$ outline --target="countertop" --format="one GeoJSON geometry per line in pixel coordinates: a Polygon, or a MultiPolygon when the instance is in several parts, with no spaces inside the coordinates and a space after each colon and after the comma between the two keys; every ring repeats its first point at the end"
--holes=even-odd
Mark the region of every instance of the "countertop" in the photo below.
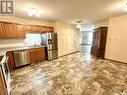
{"type": "Polygon", "coordinates": [[[26,50],[34,48],[39,48],[44,47],[46,46],[23,46],[21,47],[15,47],[11,48],[13,47],[9,48],[1,48],[0,51],[0,57],[4,56],[6,53],[6,52],[11,51],[17,51],[22,50],[26,50]]]}

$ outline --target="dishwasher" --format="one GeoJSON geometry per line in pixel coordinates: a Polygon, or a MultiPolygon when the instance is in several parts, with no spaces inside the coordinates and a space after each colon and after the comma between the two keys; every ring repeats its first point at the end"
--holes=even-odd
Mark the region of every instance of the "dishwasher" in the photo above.
{"type": "Polygon", "coordinates": [[[19,51],[14,51],[14,54],[15,66],[18,67],[30,64],[30,59],[29,50],[17,50],[19,51]]]}

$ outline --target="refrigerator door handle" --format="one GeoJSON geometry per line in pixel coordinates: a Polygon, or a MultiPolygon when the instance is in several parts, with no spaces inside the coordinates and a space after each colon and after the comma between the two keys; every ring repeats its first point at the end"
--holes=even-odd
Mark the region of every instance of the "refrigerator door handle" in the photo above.
{"type": "Polygon", "coordinates": [[[48,39],[48,44],[52,44],[52,40],[50,39],[48,39]]]}

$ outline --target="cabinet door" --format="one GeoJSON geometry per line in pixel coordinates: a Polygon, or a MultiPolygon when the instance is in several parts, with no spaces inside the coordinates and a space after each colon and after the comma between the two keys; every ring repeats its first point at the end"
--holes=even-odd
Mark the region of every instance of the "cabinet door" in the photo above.
{"type": "Polygon", "coordinates": [[[47,32],[54,32],[54,28],[52,27],[47,27],[47,32]]]}
{"type": "Polygon", "coordinates": [[[45,26],[41,26],[41,30],[42,32],[46,32],[47,31],[47,27],[45,26]]]}
{"type": "Polygon", "coordinates": [[[10,69],[14,68],[15,67],[14,58],[13,52],[7,52],[8,60],[8,65],[10,69]]]}
{"type": "Polygon", "coordinates": [[[34,63],[38,61],[37,55],[37,51],[34,49],[30,49],[29,51],[30,55],[30,59],[31,63],[34,63]]]}
{"type": "Polygon", "coordinates": [[[25,33],[24,26],[20,24],[18,24],[16,25],[17,31],[16,32],[18,33],[17,37],[20,38],[25,38],[25,33]]]}
{"type": "Polygon", "coordinates": [[[26,28],[26,32],[29,32],[27,33],[32,32],[32,26],[31,25],[27,25],[26,28]]]}
{"type": "Polygon", "coordinates": [[[38,57],[38,61],[39,61],[45,60],[45,48],[39,48],[38,51],[38,55],[37,53],[38,57]]]}
{"type": "Polygon", "coordinates": [[[5,31],[3,31],[3,23],[0,22],[0,39],[5,39],[6,38],[5,31]]]}
{"type": "Polygon", "coordinates": [[[11,39],[14,38],[18,38],[16,37],[18,34],[16,31],[16,24],[10,23],[8,23],[4,22],[3,25],[5,33],[7,38],[11,39]]]}
{"type": "Polygon", "coordinates": [[[45,60],[45,48],[33,48],[35,49],[31,49],[29,50],[30,54],[30,58],[32,64],[33,63],[40,61],[45,60]]]}
{"type": "Polygon", "coordinates": [[[7,92],[4,80],[3,76],[2,72],[3,74],[1,67],[0,68],[0,95],[7,95],[7,92]]]}

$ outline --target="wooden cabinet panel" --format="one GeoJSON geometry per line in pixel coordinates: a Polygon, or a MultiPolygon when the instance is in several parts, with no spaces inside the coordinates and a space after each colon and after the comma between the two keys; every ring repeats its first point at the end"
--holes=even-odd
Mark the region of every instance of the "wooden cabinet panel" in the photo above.
{"type": "Polygon", "coordinates": [[[12,23],[6,22],[1,22],[0,25],[0,39],[12,39],[21,38],[25,38],[25,33],[24,26],[21,24],[12,23]]]}
{"type": "Polygon", "coordinates": [[[54,28],[52,27],[47,27],[47,32],[54,32],[54,28]]]}
{"type": "Polygon", "coordinates": [[[5,84],[3,77],[2,70],[0,66],[0,95],[7,95],[7,89],[6,91],[5,87],[6,89],[5,84]]]}
{"type": "Polygon", "coordinates": [[[12,51],[9,52],[8,51],[6,55],[8,56],[8,65],[10,69],[14,68],[15,67],[14,56],[12,51]]]}
{"type": "Polygon", "coordinates": [[[3,30],[3,23],[0,22],[0,39],[5,39],[6,37],[5,32],[3,30]]]}
{"type": "Polygon", "coordinates": [[[38,52],[37,56],[38,54],[38,59],[39,61],[44,60],[45,60],[45,48],[38,48],[38,52]]]}
{"type": "Polygon", "coordinates": [[[32,26],[30,25],[26,25],[26,32],[29,32],[27,33],[31,32],[32,28],[32,26]]]}
{"type": "Polygon", "coordinates": [[[16,24],[16,30],[18,34],[17,37],[20,38],[25,38],[26,37],[25,34],[24,25],[20,24],[16,24]]]}
{"type": "Polygon", "coordinates": [[[4,33],[5,31],[6,37],[7,38],[11,39],[14,38],[18,38],[16,37],[18,34],[16,31],[16,24],[5,22],[3,24],[4,31],[3,29],[4,33]]]}
{"type": "Polygon", "coordinates": [[[41,26],[41,30],[42,32],[46,32],[47,31],[47,27],[45,26],[41,26]]]}
{"type": "Polygon", "coordinates": [[[35,49],[31,49],[29,50],[30,54],[30,58],[32,64],[33,63],[40,61],[45,60],[45,48],[33,48],[35,49]]]}
{"type": "Polygon", "coordinates": [[[27,32],[30,33],[39,33],[50,32],[54,32],[54,28],[52,27],[43,26],[35,25],[27,25],[26,28],[27,32]]]}
{"type": "Polygon", "coordinates": [[[36,50],[32,49],[29,50],[30,55],[30,59],[31,63],[37,62],[37,54],[36,50]]]}

